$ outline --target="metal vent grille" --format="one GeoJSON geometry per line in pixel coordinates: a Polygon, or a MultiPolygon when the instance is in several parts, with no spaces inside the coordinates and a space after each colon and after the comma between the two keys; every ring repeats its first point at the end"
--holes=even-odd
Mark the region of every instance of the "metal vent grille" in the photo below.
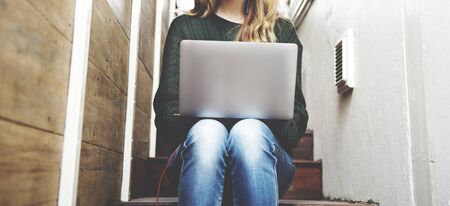
{"type": "Polygon", "coordinates": [[[345,80],[343,80],[343,68],[342,49],[342,41],[340,41],[335,47],[335,85],[339,87],[339,85],[345,84],[345,80]]]}
{"type": "Polygon", "coordinates": [[[353,55],[352,36],[352,32],[347,32],[340,41],[337,42],[335,48],[335,67],[334,71],[335,79],[335,84],[337,88],[337,93],[344,93],[351,90],[354,86],[353,75],[353,55]]]}

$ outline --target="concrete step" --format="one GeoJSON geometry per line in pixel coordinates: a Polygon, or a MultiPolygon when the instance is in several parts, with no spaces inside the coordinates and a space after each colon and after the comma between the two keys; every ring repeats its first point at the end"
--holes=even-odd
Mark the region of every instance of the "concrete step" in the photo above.
{"type": "MultiPolygon", "coordinates": [[[[279,206],[377,206],[374,204],[355,203],[345,202],[328,201],[306,200],[289,200],[283,199],[279,201],[279,206]]],[[[115,204],[118,206],[156,206],[156,198],[152,197],[147,197],[145,198],[140,198],[134,199],[129,202],[123,202],[115,204]]],[[[171,197],[160,197],[157,205],[166,206],[177,206],[177,198],[175,197],[169,198],[171,197]]]]}

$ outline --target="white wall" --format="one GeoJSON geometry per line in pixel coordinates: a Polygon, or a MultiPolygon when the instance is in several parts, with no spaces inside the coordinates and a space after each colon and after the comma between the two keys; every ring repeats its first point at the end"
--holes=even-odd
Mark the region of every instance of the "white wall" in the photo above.
{"type": "Polygon", "coordinates": [[[404,64],[402,21],[402,5],[400,1],[384,0],[374,1],[337,0],[333,1],[314,1],[299,31],[299,36],[304,46],[303,67],[303,77],[305,97],[307,101],[307,107],[311,117],[308,127],[315,131],[315,158],[323,160],[324,196],[363,201],[371,199],[384,205],[412,205],[414,200],[413,196],[411,159],[407,101],[407,85],[404,64]],[[355,45],[356,86],[351,95],[344,97],[337,94],[334,84],[334,42],[349,28],[354,29],[355,45]]]}
{"type": "Polygon", "coordinates": [[[450,141],[447,137],[450,132],[450,127],[446,126],[450,121],[450,82],[449,57],[450,39],[448,23],[450,18],[447,11],[450,6],[449,0],[439,0],[432,2],[421,0],[383,0],[375,1],[336,0],[314,2],[299,30],[299,36],[304,47],[303,58],[303,88],[310,117],[309,127],[315,131],[315,158],[323,160],[324,195],[333,198],[363,201],[371,199],[384,205],[447,205],[450,198],[450,141]],[[354,29],[355,68],[356,87],[351,94],[344,97],[337,94],[334,84],[334,42],[349,29],[354,29]]]}
{"type": "Polygon", "coordinates": [[[450,205],[450,125],[450,47],[450,29],[449,25],[450,19],[450,1],[446,0],[439,0],[431,1],[422,0],[422,30],[424,79],[425,101],[427,130],[427,134],[429,141],[429,145],[431,164],[431,175],[432,195],[433,205],[450,205]]]}

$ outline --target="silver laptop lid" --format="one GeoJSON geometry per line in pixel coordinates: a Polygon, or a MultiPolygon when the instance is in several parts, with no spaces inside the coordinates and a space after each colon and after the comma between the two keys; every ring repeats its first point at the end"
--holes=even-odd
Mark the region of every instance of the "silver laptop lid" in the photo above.
{"type": "Polygon", "coordinates": [[[189,117],[234,118],[279,119],[284,120],[292,119],[293,117],[298,45],[289,43],[268,43],[225,41],[182,40],[180,51],[180,82],[179,111],[181,116],[189,117]]]}

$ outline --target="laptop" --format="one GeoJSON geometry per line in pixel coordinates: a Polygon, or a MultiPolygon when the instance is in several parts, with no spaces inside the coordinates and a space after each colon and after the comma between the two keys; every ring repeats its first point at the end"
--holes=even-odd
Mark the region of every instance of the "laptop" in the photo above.
{"type": "Polygon", "coordinates": [[[289,120],[293,118],[296,76],[298,45],[290,43],[273,43],[199,40],[182,40],[180,47],[179,113],[180,117],[226,118],[241,119],[248,118],[278,120],[289,120]]]}

